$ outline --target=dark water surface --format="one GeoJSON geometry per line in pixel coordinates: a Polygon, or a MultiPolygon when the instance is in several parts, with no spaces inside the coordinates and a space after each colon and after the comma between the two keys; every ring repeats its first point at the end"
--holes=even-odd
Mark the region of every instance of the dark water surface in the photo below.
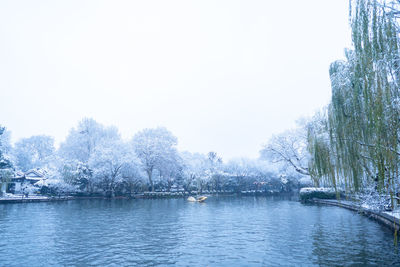
{"type": "Polygon", "coordinates": [[[191,203],[181,199],[139,200],[79,200],[66,202],[11,204],[0,204],[0,266],[145,266],[164,265],[187,266],[269,266],[284,265],[289,266],[306,265],[359,265],[400,266],[400,256],[398,250],[393,244],[393,233],[379,224],[356,213],[338,207],[307,205],[294,201],[262,197],[224,198],[211,197],[204,203],[191,203]]]}

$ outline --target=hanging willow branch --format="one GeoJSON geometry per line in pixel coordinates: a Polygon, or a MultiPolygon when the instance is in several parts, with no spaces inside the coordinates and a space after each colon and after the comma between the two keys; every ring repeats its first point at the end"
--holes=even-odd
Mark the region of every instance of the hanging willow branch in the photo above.
{"type": "Polygon", "coordinates": [[[352,30],[353,49],[345,50],[347,61],[338,61],[331,64],[330,73],[332,92],[332,100],[325,114],[308,127],[308,149],[311,155],[309,166],[311,172],[334,185],[343,184],[349,190],[362,190],[365,185],[372,182],[377,184],[378,189],[382,191],[398,192],[400,157],[400,88],[400,59],[397,17],[400,13],[400,0],[391,1],[389,6],[385,1],[371,0],[350,0],[350,22],[352,30]]]}

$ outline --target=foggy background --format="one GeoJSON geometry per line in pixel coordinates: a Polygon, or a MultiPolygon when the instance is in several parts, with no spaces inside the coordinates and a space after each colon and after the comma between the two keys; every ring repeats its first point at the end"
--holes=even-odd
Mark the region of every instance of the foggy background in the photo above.
{"type": "Polygon", "coordinates": [[[329,63],[344,57],[342,48],[350,46],[350,32],[348,24],[348,0],[266,1],[230,1],[0,1],[0,123],[12,132],[12,140],[39,134],[53,135],[58,145],[82,117],[92,117],[100,123],[118,126],[124,138],[130,138],[140,129],[161,126],[167,127],[179,140],[179,149],[200,152],[216,151],[225,159],[243,156],[256,158],[262,145],[272,135],[294,126],[296,118],[310,115],[329,102],[330,95],[329,63]]]}

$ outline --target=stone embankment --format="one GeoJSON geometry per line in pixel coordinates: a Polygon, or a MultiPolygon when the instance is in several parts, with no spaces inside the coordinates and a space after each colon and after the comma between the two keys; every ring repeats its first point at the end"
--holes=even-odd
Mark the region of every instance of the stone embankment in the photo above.
{"type": "Polygon", "coordinates": [[[333,189],[321,188],[303,188],[300,192],[300,200],[304,202],[311,203],[328,205],[342,207],[359,213],[377,221],[382,224],[387,226],[394,230],[398,231],[400,228],[400,210],[392,211],[381,211],[369,208],[367,205],[363,205],[355,201],[343,200],[335,198],[337,195],[333,189]]]}
{"type": "Polygon", "coordinates": [[[0,197],[0,204],[5,203],[20,203],[37,202],[41,202],[58,201],[62,201],[74,199],[74,197],[69,196],[51,197],[35,195],[29,196],[28,197],[23,195],[14,195],[10,196],[0,197]]]}

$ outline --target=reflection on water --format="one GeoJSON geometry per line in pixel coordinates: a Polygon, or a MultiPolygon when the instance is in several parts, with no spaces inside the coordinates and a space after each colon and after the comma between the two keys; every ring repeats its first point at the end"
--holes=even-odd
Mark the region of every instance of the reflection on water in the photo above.
{"type": "Polygon", "coordinates": [[[206,203],[193,203],[180,199],[148,200],[81,200],[65,202],[16,204],[0,205],[0,266],[83,266],[88,265],[133,266],[173,265],[182,266],[222,266],[305,265],[400,265],[398,250],[393,244],[393,235],[391,231],[369,219],[347,210],[336,207],[305,205],[288,199],[259,197],[225,198],[210,197],[206,203]]]}

